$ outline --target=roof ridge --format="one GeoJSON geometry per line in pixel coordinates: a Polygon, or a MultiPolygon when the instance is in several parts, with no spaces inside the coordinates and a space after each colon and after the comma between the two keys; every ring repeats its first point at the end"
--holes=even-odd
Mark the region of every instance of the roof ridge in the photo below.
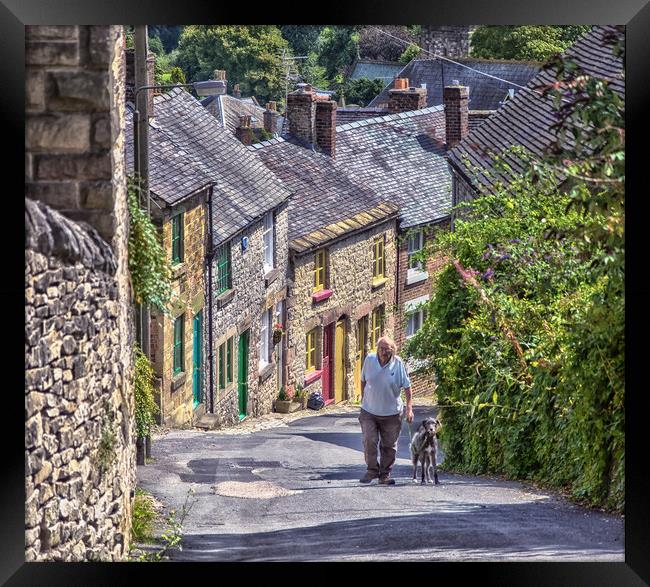
{"type": "MultiPolygon", "coordinates": [[[[363,119],[364,123],[364,126],[377,123],[386,122],[405,118],[400,114],[406,114],[406,117],[414,117],[444,110],[444,106],[442,105],[430,106],[425,108],[409,111],[396,113],[363,119]]],[[[338,132],[349,130],[352,128],[357,128],[360,121],[353,121],[355,122],[346,123],[342,125],[337,125],[336,130],[338,132]]]]}

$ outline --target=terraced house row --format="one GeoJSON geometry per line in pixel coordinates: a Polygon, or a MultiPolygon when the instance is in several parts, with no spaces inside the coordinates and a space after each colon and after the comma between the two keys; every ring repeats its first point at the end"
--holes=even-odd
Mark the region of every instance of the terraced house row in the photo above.
{"type": "MultiPolygon", "coordinates": [[[[174,308],[170,315],[151,314],[151,343],[162,421],[169,425],[223,426],[271,411],[280,387],[291,386],[321,391],[327,403],[359,398],[361,364],[383,333],[395,338],[400,348],[420,328],[439,260],[420,261],[417,254],[433,234],[449,225],[451,209],[451,176],[446,157],[448,144],[456,145],[469,129],[468,89],[461,86],[445,88],[444,103],[427,107],[427,89],[410,87],[407,80],[396,80],[384,115],[337,125],[337,104],[305,83],[289,94],[284,118],[280,118],[273,103],[265,108],[227,93],[226,72],[218,71],[201,102],[180,88],[154,98],[149,120],[151,209],[173,267],[174,308]]],[[[431,391],[433,382],[412,366],[415,393],[431,391]]],[[[132,127],[127,131],[127,164],[133,168],[132,127]]]]}

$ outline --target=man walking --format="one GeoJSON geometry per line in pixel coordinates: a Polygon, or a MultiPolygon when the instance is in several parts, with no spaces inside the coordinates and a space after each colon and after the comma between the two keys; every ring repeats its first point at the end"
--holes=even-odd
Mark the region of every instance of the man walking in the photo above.
{"type": "Polygon", "coordinates": [[[362,402],[359,420],[362,430],[364,454],[367,467],[365,475],[360,479],[360,483],[370,483],[374,478],[379,478],[379,483],[385,485],[394,485],[395,481],[389,475],[396,458],[397,442],[400,433],[402,415],[404,407],[400,391],[404,388],[406,399],[406,418],[409,423],[413,421],[412,401],[409,377],[402,359],[396,355],[396,345],[389,337],[381,337],[377,344],[377,353],[369,353],[364,362],[361,375],[361,388],[362,402]],[[378,442],[379,444],[379,461],[378,457],[378,442]]]}

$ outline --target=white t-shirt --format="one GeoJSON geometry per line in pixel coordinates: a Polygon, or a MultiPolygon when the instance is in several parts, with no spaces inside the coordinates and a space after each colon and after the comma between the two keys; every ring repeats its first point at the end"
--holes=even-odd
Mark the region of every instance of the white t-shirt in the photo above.
{"type": "Polygon", "coordinates": [[[410,388],[411,383],[402,359],[394,355],[388,363],[382,367],[376,353],[369,353],[366,357],[362,368],[361,381],[365,383],[362,404],[362,409],[376,416],[388,416],[397,414],[402,412],[403,404],[401,397],[401,388],[410,388]]]}

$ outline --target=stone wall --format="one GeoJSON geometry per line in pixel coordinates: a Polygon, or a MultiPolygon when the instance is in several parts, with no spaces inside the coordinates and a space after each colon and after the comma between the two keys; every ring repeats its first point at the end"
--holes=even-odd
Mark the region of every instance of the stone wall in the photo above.
{"type": "MultiPolygon", "coordinates": [[[[373,309],[383,306],[385,310],[385,321],[384,334],[392,337],[394,333],[396,243],[395,220],[388,220],[368,230],[337,241],[327,248],[329,277],[327,287],[333,294],[325,300],[315,303],[312,298],[313,293],[315,254],[311,253],[293,256],[290,271],[292,283],[288,305],[288,350],[287,359],[289,367],[288,384],[303,386],[308,393],[322,389],[322,377],[305,386],[306,352],[306,334],[314,328],[318,328],[316,351],[318,370],[322,356],[324,327],[341,319],[345,320],[345,372],[344,399],[352,399],[355,395],[355,372],[357,353],[357,329],[359,320],[369,318],[373,309]],[[385,234],[385,249],[386,283],[373,289],[373,238],[385,234]]],[[[365,348],[369,347],[369,328],[365,348]]]]}
{"type": "MultiPolygon", "coordinates": [[[[170,317],[152,310],[151,317],[151,357],[157,379],[158,395],[158,403],[161,410],[159,417],[161,422],[167,425],[180,426],[192,424],[194,419],[193,394],[193,322],[196,315],[203,311],[203,325],[207,318],[204,308],[205,289],[204,266],[206,246],[205,193],[201,193],[165,212],[162,222],[162,236],[163,246],[170,260],[172,256],[172,216],[183,212],[183,261],[173,266],[172,280],[173,306],[170,317]],[[174,324],[175,319],[184,314],[183,372],[173,377],[173,358],[174,324]]],[[[201,370],[205,380],[205,369],[201,370]]]]}
{"type": "Polygon", "coordinates": [[[471,34],[475,27],[467,25],[422,25],[422,29],[420,37],[420,47],[429,53],[422,53],[420,57],[424,59],[435,58],[430,53],[433,53],[452,58],[466,57],[469,55],[471,34]]]}
{"type": "MultiPolygon", "coordinates": [[[[262,313],[273,307],[273,323],[278,319],[283,322],[283,316],[275,317],[275,310],[286,297],[286,280],[288,260],[288,207],[286,203],[275,210],[275,274],[267,287],[263,264],[263,220],[257,221],[231,240],[232,291],[218,308],[217,300],[213,297],[213,338],[212,345],[215,382],[205,411],[210,411],[211,406],[223,427],[239,422],[237,364],[237,346],[241,333],[249,330],[248,386],[247,415],[257,416],[270,412],[282,381],[283,366],[278,363],[281,348],[277,344],[273,349],[270,366],[260,373],[260,365],[262,313]],[[216,390],[218,347],[232,336],[235,342],[234,349],[233,383],[223,391],[216,390]],[[244,252],[242,248],[243,236],[248,237],[248,249],[244,252]]],[[[211,292],[216,292],[217,270],[213,261],[211,292]]],[[[209,376],[209,363],[206,363],[206,380],[209,376]]],[[[281,344],[287,344],[284,338],[281,344]]]]}
{"type": "MultiPolygon", "coordinates": [[[[403,349],[407,339],[406,327],[407,323],[407,306],[408,302],[426,299],[428,300],[433,291],[436,276],[445,264],[445,260],[442,256],[429,257],[423,269],[422,278],[426,275],[425,279],[419,280],[409,279],[408,262],[408,238],[409,230],[399,232],[399,264],[397,281],[398,285],[396,315],[395,339],[399,353],[403,349]]],[[[409,360],[408,365],[414,396],[430,395],[436,390],[433,376],[413,372],[414,364],[409,360]]],[[[419,227],[423,229],[423,243],[425,248],[437,231],[449,229],[450,224],[448,220],[432,226],[419,227]]]]}
{"type": "Polygon", "coordinates": [[[75,223],[43,204],[26,199],[25,368],[25,416],[26,560],[101,561],[120,560],[126,555],[130,538],[131,494],[135,486],[135,452],[134,407],[130,387],[130,362],[124,362],[123,354],[132,348],[120,325],[124,314],[118,279],[119,264],[111,248],[92,227],[75,223]]]}

